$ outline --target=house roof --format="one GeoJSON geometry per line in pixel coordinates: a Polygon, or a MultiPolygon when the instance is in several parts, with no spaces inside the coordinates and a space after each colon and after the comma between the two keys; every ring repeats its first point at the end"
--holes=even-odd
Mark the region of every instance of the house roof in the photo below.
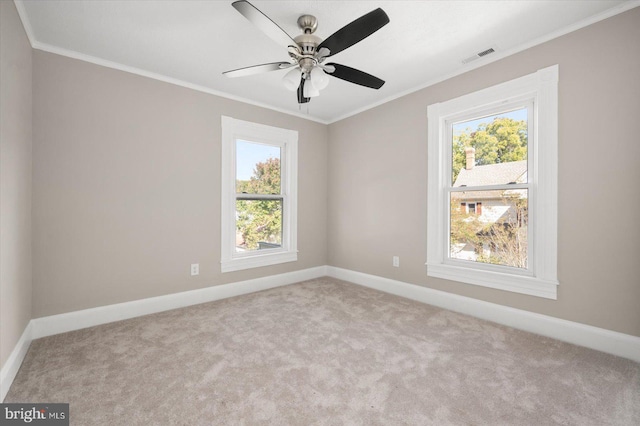
{"type": "MultiPolygon", "coordinates": [[[[525,182],[527,177],[527,160],[476,166],[469,170],[463,168],[458,175],[453,187],[472,187],[502,184],[506,184],[514,182],[519,183],[525,182]]],[[[498,191],[499,195],[494,191],[470,191],[468,192],[456,192],[452,193],[452,197],[464,200],[477,200],[501,198],[503,191],[498,191]]]]}
{"type": "Polygon", "coordinates": [[[460,172],[453,186],[455,187],[468,186],[480,186],[502,184],[506,184],[514,182],[521,183],[525,180],[527,169],[527,160],[493,164],[476,166],[469,170],[463,168],[460,172]]]}

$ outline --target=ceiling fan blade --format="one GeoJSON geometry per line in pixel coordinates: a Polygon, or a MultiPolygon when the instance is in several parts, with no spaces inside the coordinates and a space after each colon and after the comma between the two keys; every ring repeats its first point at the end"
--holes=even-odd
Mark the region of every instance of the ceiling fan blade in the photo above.
{"type": "Polygon", "coordinates": [[[304,90],[305,78],[303,77],[302,76],[300,84],[297,90],[297,93],[298,103],[301,104],[310,102],[311,99],[303,96],[304,90]]]}
{"type": "Polygon", "coordinates": [[[241,68],[224,72],[222,74],[230,78],[241,77],[277,70],[289,68],[296,65],[288,62],[276,62],[272,63],[263,64],[241,68]]]}
{"type": "Polygon", "coordinates": [[[297,43],[280,27],[266,15],[246,0],[232,2],[232,6],[255,26],[277,43],[282,46],[293,46],[297,47],[297,43]]]}
{"type": "Polygon", "coordinates": [[[348,24],[327,38],[318,46],[317,51],[324,47],[329,49],[330,54],[326,56],[332,56],[357,43],[377,31],[389,22],[389,18],[381,8],[379,8],[359,18],[348,24]]]}
{"type": "Polygon", "coordinates": [[[336,69],[330,73],[326,73],[332,76],[349,82],[374,89],[378,89],[384,85],[385,81],[367,73],[350,67],[335,63],[330,63],[325,66],[332,66],[336,69]]]}

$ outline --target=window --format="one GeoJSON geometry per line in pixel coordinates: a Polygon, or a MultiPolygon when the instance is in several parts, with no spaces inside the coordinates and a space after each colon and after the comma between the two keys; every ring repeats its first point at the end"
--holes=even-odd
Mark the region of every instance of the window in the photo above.
{"type": "Polygon", "coordinates": [[[471,214],[476,214],[476,204],[474,203],[469,203],[468,206],[468,213],[471,214]]]}
{"type": "Polygon", "coordinates": [[[427,275],[436,277],[553,299],[557,298],[557,91],[558,67],[553,66],[511,81],[428,107],[429,138],[428,143],[428,214],[427,275]]]}
{"type": "Polygon", "coordinates": [[[446,137],[446,142],[451,151],[451,180],[446,186],[452,206],[466,203],[467,209],[460,212],[453,208],[449,211],[449,258],[481,263],[508,266],[526,270],[530,254],[528,244],[531,240],[526,220],[520,220],[527,215],[527,203],[530,184],[528,177],[528,136],[531,132],[529,115],[532,111],[531,105],[518,103],[501,105],[499,113],[494,113],[495,107],[490,107],[491,115],[480,116],[474,111],[450,124],[450,132],[446,137]],[[486,207],[482,211],[482,202],[486,207]]]}
{"type": "Polygon", "coordinates": [[[222,216],[221,271],[226,272],[293,261],[297,261],[297,132],[235,119],[222,116],[222,216]]]}

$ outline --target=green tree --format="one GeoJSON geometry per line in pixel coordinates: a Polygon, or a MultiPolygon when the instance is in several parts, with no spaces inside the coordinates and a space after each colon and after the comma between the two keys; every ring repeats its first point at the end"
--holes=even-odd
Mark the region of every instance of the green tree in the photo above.
{"type": "MultiPolygon", "coordinates": [[[[238,199],[236,203],[236,222],[237,232],[241,234],[243,241],[240,246],[248,250],[255,250],[259,248],[259,242],[280,245],[282,236],[282,199],[238,199]]],[[[236,182],[236,192],[248,195],[253,194],[266,195],[276,195],[281,193],[281,183],[280,160],[276,158],[270,158],[263,162],[257,163],[250,179],[236,182]]]]}
{"type": "Polygon", "coordinates": [[[280,159],[276,158],[269,158],[264,162],[258,162],[253,170],[253,174],[250,179],[245,181],[239,180],[237,182],[237,192],[241,193],[256,194],[280,194],[281,186],[280,159]]]}
{"type": "Polygon", "coordinates": [[[467,146],[475,148],[476,165],[483,165],[525,160],[527,156],[527,125],[525,120],[518,121],[504,117],[496,117],[492,122],[480,124],[476,130],[468,129],[453,136],[453,174],[452,178],[454,182],[461,169],[466,166],[466,155],[464,151],[467,146]]]}

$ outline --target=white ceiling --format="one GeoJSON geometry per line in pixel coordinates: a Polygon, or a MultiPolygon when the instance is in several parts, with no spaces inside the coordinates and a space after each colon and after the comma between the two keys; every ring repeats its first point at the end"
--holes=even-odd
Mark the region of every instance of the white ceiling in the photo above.
{"type": "Polygon", "coordinates": [[[286,70],[233,79],[221,75],[223,71],[258,64],[288,60],[287,51],[262,33],[231,6],[232,1],[150,1],[73,0],[15,1],[34,48],[78,58],[260,105],[327,123],[335,121],[371,107],[537,44],[639,5],[638,1],[521,0],[515,1],[274,1],[252,0],[252,4],[278,24],[293,37],[300,33],[296,21],[301,14],[312,14],[318,18],[317,35],[324,39],[353,20],[378,7],[382,7],[390,19],[390,23],[366,39],[331,58],[335,62],[362,70],[385,80],[386,84],[378,91],[333,78],[327,88],[300,110],[294,92],[287,91],[280,81],[286,70]],[[462,60],[491,47],[498,52],[464,65],[462,60]]]}

